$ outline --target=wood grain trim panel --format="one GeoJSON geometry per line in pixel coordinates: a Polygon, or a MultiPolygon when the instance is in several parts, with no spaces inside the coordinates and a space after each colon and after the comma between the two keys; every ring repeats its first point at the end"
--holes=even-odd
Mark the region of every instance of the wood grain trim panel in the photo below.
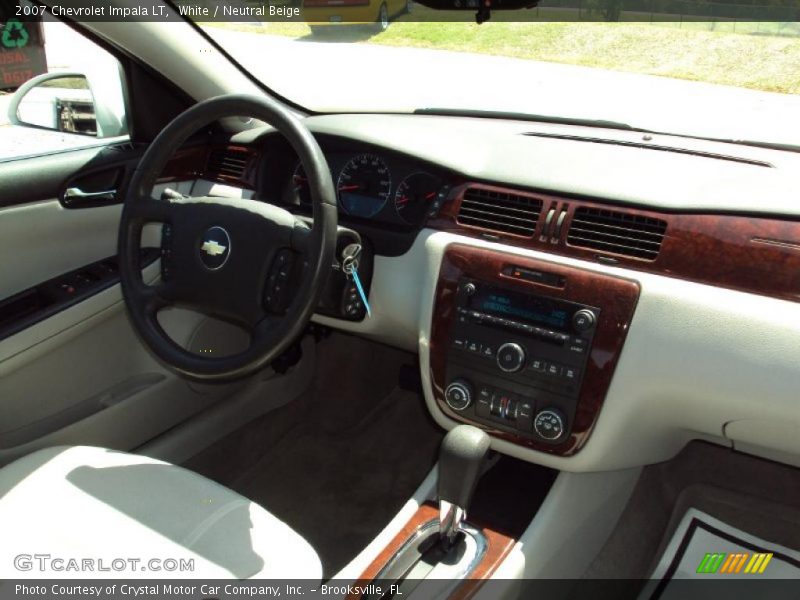
{"type": "Polygon", "coordinates": [[[529,258],[458,244],[447,247],[443,257],[435,298],[430,346],[430,375],[435,399],[440,409],[453,420],[477,425],[496,437],[540,451],[566,456],[574,455],[586,442],[595,424],[603,403],[626,336],[638,300],[640,288],[636,282],[590,271],[529,258]],[[544,295],[600,308],[601,313],[590,352],[570,434],[562,443],[555,445],[537,441],[484,424],[473,423],[464,416],[450,409],[444,399],[447,360],[450,349],[450,334],[455,320],[456,297],[458,282],[463,276],[491,283],[495,282],[524,293],[544,295]],[[503,266],[510,265],[552,273],[565,279],[565,287],[559,288],[513,278],[502,273],[503,266]]]}
{"type": "Polygon", "coordinates": [[[800,301],[800,221],[770,218],[712,214],[676,214],[622,207],[616,205],[482,184],[470,183],[456,187],[436,218],[429,220],[428,227],[472,237],[493,239],[509,245],[539,250],[623,267],[793,301],[800,301]],[[627,213],[667,221],[667,230],[658,257],[652,261],[575,246],[567,243],[567,233],[577,207],[617,210],[627,213]],[[543,206],[534,236],[526,237],[489,231],[459,223],[457,218],[465,190],[471,187],[477,187],[541,199],[543,206]],[[566,212],[560,232],[554,232],[558,216],[564,208],[566,212]],[[551,208],[555,211],[553,220],[546,229],[545,222],[551,208]]]}
{"type": "Polygon", "coordinates": [[[178,149],[167,163],[158,179],[159,184],[174,181],[185,181],[192,180],[202,177],[206,167],[210,150],[210,146],[191,146],[178,149]]]}
{"type": "MultiPolygon", "coordinates": [[[[478,590],[484,581],[492,575],[511,550],[516,542],[515,538],[501,531],[496,530],[479,519],[469,519],[468,522],[482,531],[487,538],[487,550],[483,559],[473,572],[450,596],[450,600],[469,600],[478,590]]],[[[417,511],[404,526],[365,570],[355,585],[362,586],[371,583],[397,551],[411,536],[419,527],[432,520],[438,519],[438,508],[430,503],[425,503],[419,507],[417,511]]],[[[350,595],[347,600],[358,600],[358,595],[350,595]]]]}
{"type": "Polygon", "coordinates": [[[193,146],[179,149],[167,164],[158,180],[161,183],[173,181],[183,181],[201,178],[253,190],[257,184],[257,176],[261,156],[258,150],[252,146],[222,144],[193,146]],[[234,151],[246,153],[244,174],[240,177],[236,177],[224,174],[208,173],[208,165],[212,152],[220,150],[234,151]]]}

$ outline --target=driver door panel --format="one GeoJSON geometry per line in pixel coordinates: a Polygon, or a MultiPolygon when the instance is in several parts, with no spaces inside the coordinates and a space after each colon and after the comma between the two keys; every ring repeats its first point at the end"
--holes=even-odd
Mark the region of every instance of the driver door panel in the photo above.
{"type": "MultiPolygon", "coordinates": [[[[149,441],[239,388],[235,384],[201,388],[191,385],[166,369],[145,349],[129,324],[117,278],[111,279],[72,302],[0,335],[0,465],[42,446],[57,444],[87,444],[131,450],[149,441]]],[[[87,268],[115,258],[121,206],[116,199],[108,205],[67,208],[61,200],[66,187],[95,182],[104,185],[114,176],[122,191],[132,168],[137,164],[141,151],[128,144],[118,148],[85,149],[0,163],[0,256],[0,303],[87,268]]],[[[189,311],[171,310],[160,316],[160,321],[176,342],[189,345],[208,324],[208,319],[189,311]]],[[[154,248],[160,245],[159,227],[147,227],[143,236],[143,246],[154,248]]],[[[144,271],[145,281],[157,279],[160,263],[151,261],[144,271]]],[[[217,327],[216,335],[238,340],[238,332],[217,327]]],[[[14,324],[15,314],[11,312],[4,325],[14,324]]],[[[30,315],[23,306],[18,316],[30,315]]]]}

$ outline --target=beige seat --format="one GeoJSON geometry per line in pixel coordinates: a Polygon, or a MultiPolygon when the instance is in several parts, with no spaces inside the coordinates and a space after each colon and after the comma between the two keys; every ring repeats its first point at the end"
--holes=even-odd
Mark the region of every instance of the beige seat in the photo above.
{"type": "Polygon", "coordinates": [[[0,469],[0,578],[39,577],[86,577],[301,578],[319,581],[322,576],[321,560],[306,540],[282,521],[240,495],[189,470],[145,457],[93,447],[57,447],[38,451],[0,469]]]}

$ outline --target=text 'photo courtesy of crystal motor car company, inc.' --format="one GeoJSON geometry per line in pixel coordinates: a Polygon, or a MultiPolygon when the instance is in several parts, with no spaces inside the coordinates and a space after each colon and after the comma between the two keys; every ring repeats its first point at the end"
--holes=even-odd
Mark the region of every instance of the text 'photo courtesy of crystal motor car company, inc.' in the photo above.
{"type": "Polygon", "coordinates": [[[0,256],[0,428],[0,600],[335,598],[341,600],[547,600],[796,599],[800,588],[800,0],[4,0],[0,6],[0,256]]]}

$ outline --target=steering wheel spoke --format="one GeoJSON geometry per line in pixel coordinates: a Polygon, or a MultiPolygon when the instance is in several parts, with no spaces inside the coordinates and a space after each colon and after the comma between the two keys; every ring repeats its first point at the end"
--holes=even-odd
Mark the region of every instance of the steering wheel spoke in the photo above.
{"type": "Polygon", "coordinates": [[[140,297],[146,313],[153,316],[161,309],[175,304],[170,284],[168,282],[160,281],[150,285],[144,285],[140,291],[140,297]]]}
{"type": "Polygon", "coordinates": [[[159,222],[163,223],[171,220],[173,215],[173,206],[171,202],[167,200],[158,200],[148,196],[135,198],[128,206],[129,217],[142,223],[151,222],[159,222]]]}

